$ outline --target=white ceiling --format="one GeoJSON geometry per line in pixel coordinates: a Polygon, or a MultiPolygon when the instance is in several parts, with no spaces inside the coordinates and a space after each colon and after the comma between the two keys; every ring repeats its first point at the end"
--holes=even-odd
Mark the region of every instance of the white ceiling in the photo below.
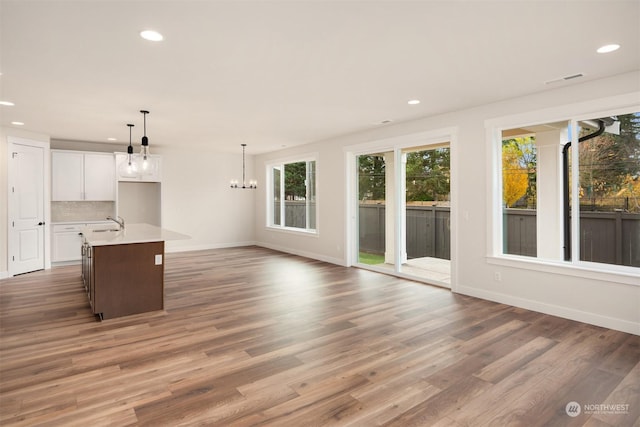
{"type": "Polygon", "coordinates": [[[56,1],[1,0],[0,100],[15,102],[13,107],[0,106],[1,125],[11,127],[11,121],[25,122],[24,129],[47,134],[56,139],[106,142],[108,137],[118,138],[118,149],[128,143],[128,122],[135,123],[134,141],[138,146],[142,130],[141,109],[148,109],[147,130],[152,151],[154,145],[196,148],[207,144],[221,151],[240,151],[239,143],[248,143],[247,153],[254,154],[464,108],[640,69],[640,1],[635,1],[281,1],[56,1]],[[139,31],[152,28],[164,34],[165,40],[156,44],[139,38],[139,31]],[[623,46],[618,51],[604,55],[595,53],[599,46],[614,42],[623,46]],[[584,77],[569,81],[549,84],[545,82],[582,72],[584,77]],[[416,98],[423,102],[411,107],[406,101],[416,98]]]}

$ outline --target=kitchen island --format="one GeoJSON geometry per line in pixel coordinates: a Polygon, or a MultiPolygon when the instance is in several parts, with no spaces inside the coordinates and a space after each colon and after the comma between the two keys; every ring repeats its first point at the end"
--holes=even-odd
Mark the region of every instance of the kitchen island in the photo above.
{"type": "Polygon", "coordinates": [[[122,230],[96,230],[89,228],[83,229],[82,264],[82,277],[92,310],[101,320],[164,309],[164,248],[166,240],[189,238],[187,236],[147,224],[129,224],[122,230]]]}

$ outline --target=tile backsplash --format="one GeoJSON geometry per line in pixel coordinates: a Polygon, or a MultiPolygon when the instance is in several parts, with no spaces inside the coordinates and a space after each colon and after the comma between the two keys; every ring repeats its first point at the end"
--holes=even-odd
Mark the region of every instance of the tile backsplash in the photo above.
{"type": "Polygon", "coordinates": [[[96,221],[105,220],[107,216],[113,216],[115,213],[115,201],[55,201],[51,203],[51,222],[89,221],[96,221]]]}

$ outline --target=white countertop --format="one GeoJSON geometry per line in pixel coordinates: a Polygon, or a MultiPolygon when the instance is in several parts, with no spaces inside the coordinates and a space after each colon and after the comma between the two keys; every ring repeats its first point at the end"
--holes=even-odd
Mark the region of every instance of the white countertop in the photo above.
{"type": "Polygon", "coordinates": [[[52,226],[53,225],[59,225],[76,224],[80,225],[85,224],[111,224],[116,225],[115,223],[109,220],[73,220],[65,221],[67,220],[63,221],[51,221],[52,226]]]}
{"type": "MultiPolygon", "coordinates": [[[[82,233],[86,242],[93,246],[98,246],[124,244],[141,243],[174,240],[189,239],[189,236],[148,224],[126,224],[124,230],[112,231],[98,231],[89,226],[82,229],[82,233]]],[[[118,225],[114,223],[112,228],[117,229],[118,225]]]]}

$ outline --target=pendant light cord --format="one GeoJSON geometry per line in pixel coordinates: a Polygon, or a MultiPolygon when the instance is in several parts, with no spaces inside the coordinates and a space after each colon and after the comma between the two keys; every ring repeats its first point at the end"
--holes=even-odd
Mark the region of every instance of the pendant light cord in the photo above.
{"type": "Polygon", "coordinates": [[[243,150],[243,188],[245,188],[246,181],[245,178],[245,152],[246,144],[242,144],[243,150]]]}

